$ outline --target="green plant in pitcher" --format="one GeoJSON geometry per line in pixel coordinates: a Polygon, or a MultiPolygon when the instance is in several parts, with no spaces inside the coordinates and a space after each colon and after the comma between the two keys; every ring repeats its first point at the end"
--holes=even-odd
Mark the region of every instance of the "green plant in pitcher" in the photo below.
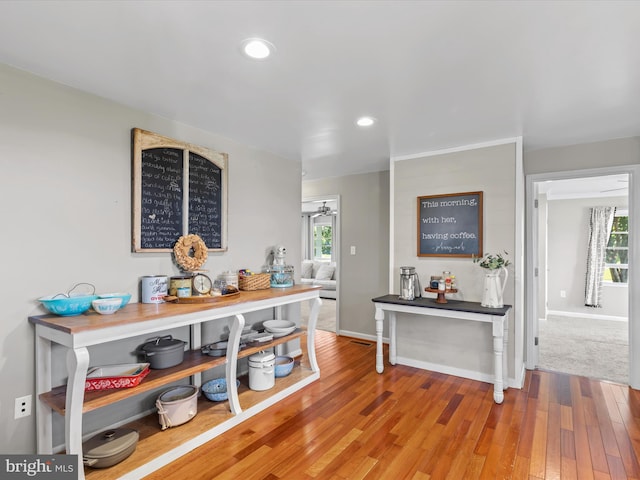
{"type": "Polygon", "coordinates": [[[472,255],[472,261],[480,266],[480,267],[491,270],[495,270],[502,267],[506,267],[510,264],[510,260],[507,259],[508,252],[504,251],[504,257],[502,253],[494,254],[487,254],[482,257],[477,257],[474,255],[472,255]]]}

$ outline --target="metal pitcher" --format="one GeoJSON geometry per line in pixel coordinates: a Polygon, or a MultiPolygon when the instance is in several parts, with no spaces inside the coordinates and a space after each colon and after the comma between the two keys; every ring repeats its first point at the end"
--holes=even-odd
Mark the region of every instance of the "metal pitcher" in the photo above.
{"type": "Polygon", "coordinates": [[[400,268],[400,294],[399,298],[405,300],[413,300],[416,298],[421,297],[421,289],[419,279],[414,267],[405,266],[400,268]]]}

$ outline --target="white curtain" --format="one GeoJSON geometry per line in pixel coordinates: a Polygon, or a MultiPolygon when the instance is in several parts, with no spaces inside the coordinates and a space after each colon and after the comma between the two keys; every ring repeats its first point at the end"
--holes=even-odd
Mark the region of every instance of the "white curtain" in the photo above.
{"type": "Polygon", "coordinates": [[[593,207],[591,210],[589,242],[587,256],[587,268],[585,284],[585,305],[591,307],[601,307],[601,298],[602,280],[604,272],[606,249],[614,218],[615,211],[615,207],[593,207]]]}

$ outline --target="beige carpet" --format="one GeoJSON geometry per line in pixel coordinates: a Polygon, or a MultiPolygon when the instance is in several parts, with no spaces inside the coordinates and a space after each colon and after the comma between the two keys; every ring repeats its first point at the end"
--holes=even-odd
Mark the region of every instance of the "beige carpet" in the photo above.
{"type": "MultiPolygon", "coordinates": [[[[321,298],[322,303],[319,314],[316,328],[325,331],[336,332],[336,300],[321,298]]],[[[303,318],[307,317],[309,313],[308,302],[302,302],[301,310],[301,314],[303,318]]]]}
{"type": "Polygon", "coordinates": [[[628,322],[565,317],[550,314],[547,320],[539,322],[539,367],[543,369],[567,373],[624,384],[628,384],[629,367],[628,362],[629,347],[628,340],[628,322]]]}

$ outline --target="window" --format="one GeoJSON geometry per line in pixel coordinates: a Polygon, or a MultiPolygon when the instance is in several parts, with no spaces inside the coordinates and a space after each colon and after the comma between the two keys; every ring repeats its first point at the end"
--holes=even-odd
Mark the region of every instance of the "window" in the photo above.
{"type": "Polygon", "coordinates": [[[321,260],[331,260],[332,256],[333,240],[333,233],[331,225],[316,225],[313,226],[313,249],[314,259],[321,260]]]}
{"type": "Polygon", "coordinates": [[[606,250],[605,261],[604,281],[614,283],[623,284],[627,284],[628,278],[628,211],[616,210],[609,239],[606,250]]]}

